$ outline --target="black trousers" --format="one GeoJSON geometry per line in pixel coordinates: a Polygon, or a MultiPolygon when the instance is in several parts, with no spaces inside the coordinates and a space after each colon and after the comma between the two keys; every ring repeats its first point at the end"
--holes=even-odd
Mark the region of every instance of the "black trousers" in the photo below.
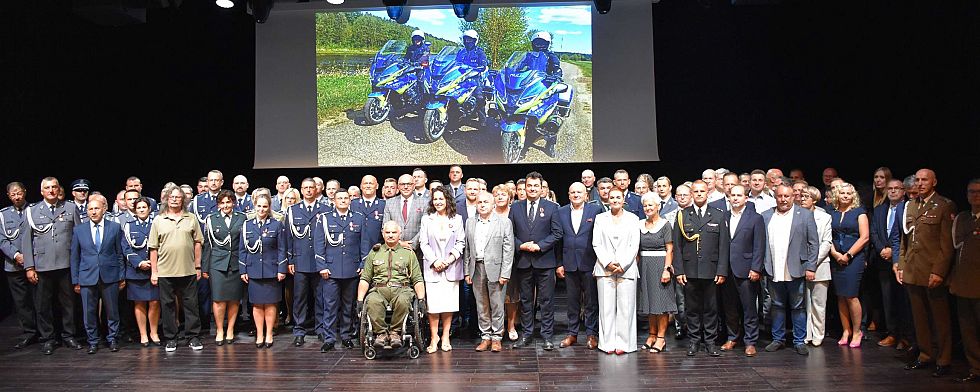
{"type": "Polygon", "coordinates": [[[713,279],[689,279],[684,287],[686,310],[686,314],[688,321],[688,330],[691,343],[715,344],[719,330],[719,322],[717,312],[717,299],[716,295],[717,287],[713,279]]]}
{"type": "Polygon", "coordinates": [[[584,325],[587,336],[598,336],[598,312],[598,303],[597,282],[591,271],[575,271],[573,272],[566,272],[565,278],[567,291],[568,311],[567,310],[568,324],[568,335],[577,336],[581,326],[584,325]],[[580,313],[584,313],[584,320],[580,317],[580,313]],[[582,306],[584,301],[584,311],[582,306]]]}
{"type": "Polygon", "coordinates": [[[35,286],[28,281],[24,271],[18,271],[16,272],[6,272],[6,276],[10,290],[14,303],[15,310],[23,332],[20,340],[38,336],[38,329],[34,304],[35,292],[35,286]]]}
{"type": "Polygon", "coordinates": [[[74,338],[76,330],[74,318],[76,297],[74,292],[69,268],[50,271],[37,272],[38,278],[34,300],[34,307],[37,312],[37,325],[41,341],[46,341],[54,339],[54,317],[53,308],[55,297],[60,305],[61,323],[61,339],[74,338]]]}
{"type": "Polygon", "coordinates": [[[160,292],[161,315],[163,320],[163,338],[167,340],[176,340],[178,333],[176,306],[176,298],[180,298],[184,317],[183,321],[185,337],[191,338],[200,336],[201,326],[200,310],[198,302],[198,282],[195,275],[180,277],[161,277],[158,281],[160,292]]]}
{"type": "Polygon", "coordinates": [[[743,334],[743,324],[742,326],[743,312],[742,305],[738,291],[736,287],[736,279],[730,275],[717,291],[718,296],[721,297],[722,308],[724,315],[725,323],[727,331],[727,340],[737,342],[743,334]]]}
{"type": "Polygon", "coordinates": [[[540,335],[546,340],[552,340],[554,328],[554,304],[553,300],[556,281],[555,269],[548,269],[528,268],[519,270],[521,309],[521,324],[523,331],[523,337],[528,338],[533,337],[535,314],[535,301],[541,312],[541,324],[540,335]]]}

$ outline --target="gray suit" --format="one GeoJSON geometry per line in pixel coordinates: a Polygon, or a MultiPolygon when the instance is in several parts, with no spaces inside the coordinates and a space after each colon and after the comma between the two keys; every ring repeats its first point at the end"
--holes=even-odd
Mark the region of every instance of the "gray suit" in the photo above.
{"type": "Polygon", "coordinates": [[[774,342],[782,342],[785,337],[787,310],[792,317],[793,331],[792,345],[797,346],[804,344],[807,333],[807,317],[805,305],[805,286],[803,278],[806,270],[815,272],[820,243],[813,212],[794,205],[789,212],[792,216],[788,236],[788,243],[784,271],[775,271],[774,267],[773,244],[779,243],[785,232],[774,232],[771,224],[775,211],[775,207],[763,212],[763,217],[769,236],[767,236],[769,245],[765,253],[765,268],[770,277],[768,281],[772,302],[771,312],[772,320],[772,336],[774,342]],[[784,280],[785,271],[789,273],[790,279],[784,280]]]}
{"type": "Polygon", "coordinates": [[[419,250],[418,241],[421,219],[428,209],[427,200],[414,197],[409,201],[407,211],[407,220],[403,218],[402,214],[403,202],[401,195],[386,200],[386,202],[383,219],[386,222],[390,220],[395,221],[402,228],[401,240],[410,241],[413,249],[419,250]]]}
{"type": "MultiPolygon", "coordinates": [[[[805,271],[816,271],[817,258],[820,248],[819,236],[812,211],[794,206],[793,217],[787,255],[787,266],[790,274],[794,279],[804,277],[805,271]]],[[[765,255],[765,269],[770,276],[774,276],[773,267],[773,259],[772,252],[767,248],[765,255]]],[[[762,213],[767,229],[775,210],[774,208],[762,213]]]]}
{"type": "Polygon", "coordinates": [[[75,332],[74,315],[75,296],[70,274],[70,252],[74,226],[82,222],[74,206],[61,202],[55,204],[53,213],[47,203],[42,201],[27,208],[21,225],[20,248],[24,258],[24,269],[35,270],[38,276],[34,301],[34,306],[37,313],[37,324],[41,341],[54,340],[52,301],[56,296],[61,306],[61,317],[62,323],[61,338],[66,339],[72,338],[75,332]]]}
{"type": "Polygon", "coordinates": [[[483,340],[501,340],[504,326],[504,302],[505,286],[498,283],[501,278],[510,279],[514,256],[514,243],[513,226],[508,218],[491,213],[488,223],[481,223],[479,217],[470,217],[465,225],[466,242],[467,246],[464,253],[465,267],[465,275],[472,278],[480,332],[483,340]],[[477,260],[474,248],[482,242],[477,239],[478,225],[488,224],[486,244],[482,251],[482,258],[477,260]]]}

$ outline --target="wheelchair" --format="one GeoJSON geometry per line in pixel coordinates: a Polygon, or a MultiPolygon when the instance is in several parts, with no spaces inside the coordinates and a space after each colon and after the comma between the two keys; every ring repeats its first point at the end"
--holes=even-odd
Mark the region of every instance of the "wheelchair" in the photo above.
{"type": "MultiPolygon", "coordinates": [[[[375,337],[372,322],[365,309],[361,309],[360,316],[359,341],[362,349],[362,353],[366,359],[372,360],[380,356],[391,357],[405,355],[412,359],[417,359],[426,345],[426,338],[423,332],[428,330],[428,323],[424,302],[413,296],[409,314],[402,323],[402,346],[398,348],[387,346],[383,348],[377,348],[373,345],[375,337]]],[[[390,321],[393,314],[391,302],[385,302],[385,318],[390,321]]]]}

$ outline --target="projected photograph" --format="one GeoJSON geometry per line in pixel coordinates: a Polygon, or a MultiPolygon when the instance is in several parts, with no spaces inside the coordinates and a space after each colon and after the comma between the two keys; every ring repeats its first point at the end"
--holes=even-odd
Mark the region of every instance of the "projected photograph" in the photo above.
{"type": "Polygon", "coordinates": [[[318,164],[322,166],[369,166],[386,165],[581,162],[592,161],[592,23],[590,6],[519,7],[481,8],[473,23],[456,17],[451,9],[412,9],[405,25],[390,19],[384,10],[357,12],[317,12],[315,20],[318,164]]]}

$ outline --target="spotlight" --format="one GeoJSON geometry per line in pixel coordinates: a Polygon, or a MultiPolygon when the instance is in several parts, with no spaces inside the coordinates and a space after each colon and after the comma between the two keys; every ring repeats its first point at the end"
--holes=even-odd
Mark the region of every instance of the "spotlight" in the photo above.
{"type": "Polygon", "coordinates": [[[606,14],[610,11],[611,5],[611,0],[593,0],[595,8],[599,14],[606,14]]]}
{"type": "Polygon", "coordinates": [[[268,18],[270,14],[274,4],[274,0],[248,0],[249,5],[256,23],[265,23],[268,18]]]}
{"type": "Polygon", "coordinates": [[[234,7],[234,2],[230,0],[216,0],[215,3],[218,6],[222,8],[228,9],[234,7]]]}
{"type": "Polygon", "coordinates": [[[330,4],[336,5],[340,5],[344,3],[344,0],[328,0],[326,1],[330,4]]]}
{"type": "Polygon", "coordinates": [[[472,6],[472,0],[451,0],[452,7],[454,12],[457,17],[465,20],[469,22],[474,22],[478,15],[478,7],[472,6]]]}

